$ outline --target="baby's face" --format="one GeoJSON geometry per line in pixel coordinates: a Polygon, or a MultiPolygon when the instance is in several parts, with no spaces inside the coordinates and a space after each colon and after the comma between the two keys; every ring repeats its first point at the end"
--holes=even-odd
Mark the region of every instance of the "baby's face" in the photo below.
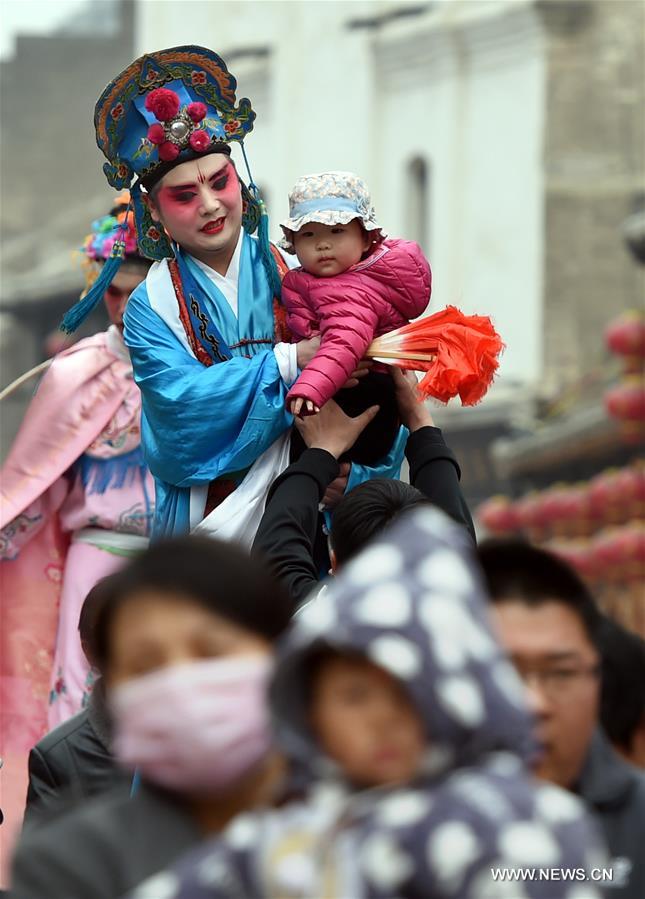
{"type": "Polygon", "coordinates": [[[426,746],[423,723],[411,700],[401,684],[384,670],[365,659],[339,655],[326,659],[314,676],[311,713],[311,726],[322,748],[341,768],[348,779],[361,787],[369,787],[402,784],[411,781],[419,771],[426,746]]]}
{"type": "Polygon", "coordinates": [[[364,253],[369,249],[371,242],[369,237],[362,227],[359,219],[355,219],[346,225],[327,225],[315,222],[307,223],[299,231],[294,233],[293,241],[297,257],[304,270],[318,277],[330,277],[340,274],[360,261],[364,253]]]}

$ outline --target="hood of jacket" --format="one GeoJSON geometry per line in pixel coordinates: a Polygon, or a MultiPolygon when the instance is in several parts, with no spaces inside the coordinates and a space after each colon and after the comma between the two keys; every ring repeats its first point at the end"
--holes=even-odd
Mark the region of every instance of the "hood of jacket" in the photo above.
{"type": "Polygon", "coordinates": [[[400,680],[423,720],[429,744],[422,774],[434,779],[462,766],[472,766],[489,753],[503,750],[526,760],[532,749],[531,724],[522,683],[500,645],[491,624],[486,596],[471,546],[461,529],[437,510],[424,508],[408,514],[348,565],[297,616],[280,649],[271,690],[271,704],[279,743],[296,765],[304,766],[315,775],[333,774],[336,766],[322,755],[308,722],[308,659],[322,648],[361,654],[400,680]]]}

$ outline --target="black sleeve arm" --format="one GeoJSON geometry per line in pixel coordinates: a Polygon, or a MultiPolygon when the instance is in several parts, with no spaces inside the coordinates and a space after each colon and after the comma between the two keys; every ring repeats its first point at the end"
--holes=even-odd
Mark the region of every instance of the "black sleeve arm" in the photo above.
{"type": "Polygon", "coordinates": [[[25,815],[25,823],[29,822],[35,814],[58,800],[59,796],[60,785],[57,780],[45,757],[36,746],[30,752],[28,760],[28,786],[25,815]]]}
{"type": "Polygon", "coordinates": [[[313,551],[318,525],[319,504],[329,484],[339,475],[339,464],[331,454],[322,449],[312,448],[307,450],[276,479],[270,488],[264,513],[251,551],[264,555],[275,573],[286,585],[294,602],[299,606],[320,578],[314,562],[313,551]]]}
{"type": "Polygon", "coordinates": [[[426,426],[410,434],[406,447],[406,455],[410,468],[410,483],[419,490],[438,508],[466,528],[475,542],[475,531],[471,516],[459,484],[461,472],[453,452],[446,446],[441,430],[435,427],[426,426]]]}

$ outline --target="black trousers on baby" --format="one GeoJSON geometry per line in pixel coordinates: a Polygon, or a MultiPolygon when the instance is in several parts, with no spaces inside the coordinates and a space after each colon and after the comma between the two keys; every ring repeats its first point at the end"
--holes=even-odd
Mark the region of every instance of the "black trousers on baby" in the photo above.
{"type": "MultiPolygon", "coordinates": [[[[398,432],[400,422],[393,380],[387,371],[370,371],[366,377],[360,380],[358,386],[338,391],[334,399],[348,416],[356,417],[373,405],[379,405],[380,409],[377,415],[362,433],[354,445],[340,460],[354,462],[364,465],[374,465],[390,451],[398,432]]],[[[299,432],[294,428],[292,439],[291,461],[297,459],[305,448],[299,432]]]]}

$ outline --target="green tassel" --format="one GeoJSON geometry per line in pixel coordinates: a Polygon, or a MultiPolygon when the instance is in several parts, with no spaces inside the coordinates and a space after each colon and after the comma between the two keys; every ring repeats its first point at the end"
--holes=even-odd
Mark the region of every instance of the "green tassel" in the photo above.
{"type": "Polygon", "coordinates": [[[116,240],[110,256],[103,265],[100,274],[90,289],[65,315],[60,325],[60,330],[68,334],[73,333],[91,313],[101,301],[107,289],[118,271],[125,256],[125,240],[116,240]]]}

